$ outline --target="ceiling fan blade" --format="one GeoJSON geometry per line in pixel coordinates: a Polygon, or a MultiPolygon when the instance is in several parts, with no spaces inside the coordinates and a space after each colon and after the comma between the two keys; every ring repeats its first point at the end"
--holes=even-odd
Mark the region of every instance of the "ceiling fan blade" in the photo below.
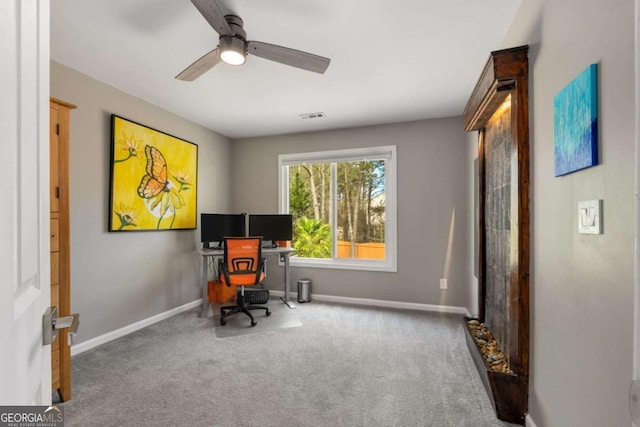
{"type": "Polygon", "coordinates": [[[192,81],[196,79],[220,62],[218,51],[218,47],[203,56],[197,60],[176,76],[175,78],[179,80],[188,81],[192,81]]]}
{"type": "Polygon", "coordinates": [[[214,0],[190,0],[207,21],[214,29],[217,32],[221,35],[228,35],[232,34],[232,31],[224,16],[224,15],[214,0]]]}
{"type": "Polygon", "coordinates": [[[314,72],[322,74],[326,71],[330,63],[330,59],[305,52],[280,46],[257,41],[248,41],[248,53],[270,60],[278,62],[287,65],[314,72]]]}

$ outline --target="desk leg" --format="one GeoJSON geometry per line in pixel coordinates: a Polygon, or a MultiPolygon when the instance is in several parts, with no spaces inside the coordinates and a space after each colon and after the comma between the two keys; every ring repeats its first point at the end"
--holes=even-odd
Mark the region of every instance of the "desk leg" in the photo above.
{"type": "Polygon", "coordinates": [[[202,260],[202,305],[201,310],[199,316],[201,318],[206,318],[208,313],[209,304],[208,291],[208,275],[207,256],[202,255],[202,260]]]}
{"type": "Polygon", "coordinates": [[[289,261],[291,256],[287,253],[288,254],[284,254],[284,263],[285,271],[284,269],[285,281],[284,279],[285,284],[284,297],[281,297],[281,299],[285,305],[287,305],[290,309],[294,309],[297,307],[289,300],[290,278],[290,265],[289,261]]]}

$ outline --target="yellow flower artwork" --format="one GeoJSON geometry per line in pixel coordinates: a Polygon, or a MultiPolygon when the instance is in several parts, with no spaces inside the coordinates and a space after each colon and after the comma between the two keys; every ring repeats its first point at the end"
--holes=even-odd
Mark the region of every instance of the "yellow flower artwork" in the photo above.
{"type": "Polygon", "coordinates": [[[197,197],[197,145],[162,132],[136,123],[112,114],[111,167],[109,231],[161,230],[196,229],[197,197]]]}

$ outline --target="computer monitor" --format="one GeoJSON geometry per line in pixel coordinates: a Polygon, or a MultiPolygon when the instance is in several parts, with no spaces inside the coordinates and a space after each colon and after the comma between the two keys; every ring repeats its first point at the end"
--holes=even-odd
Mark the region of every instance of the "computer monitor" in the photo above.
{"type": "Polygon", "coordinates": [[[246,237],[246,214],[221,214],[201,213],[201,240],[204,248],[213,247],[220,247],[224,237],[246,237]]]}
{"type": "Polygon", "coordinates": [[[270,242],[275,245],[275,241],[288,241],[292,240],[293,234],[293,219],[291,214],[283,214],[257,215],[251,214],[249,217],[249,236],[262,236],[264,242],[268,243],[270,242]]]}

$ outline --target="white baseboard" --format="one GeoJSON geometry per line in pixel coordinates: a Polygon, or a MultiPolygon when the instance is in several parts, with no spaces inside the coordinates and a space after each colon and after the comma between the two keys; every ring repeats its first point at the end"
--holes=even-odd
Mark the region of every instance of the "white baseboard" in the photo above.
{"type": "Polygon", "coordinates": [[[182,312],[201,306],[202,298],[156,315],[107,333],[83,342],[71,346],[71,356],[74,356],[121,337],[166,319],[182,312]]]}
{"type": "MultiPolygon", "coordinates": [[[[464,307],[448,306],[427,304],[406,302],[359,298],[335,296],[318,294],[312,294],[312,300],[351,304],[406,309],[424,311],[460,314],[470,316],[469,311],[464,307]]],[[[284,291],[270,290],[270,295],[280,296],[284,296],[284,291]]],[[[289,294],[294,303],[297,302],[297,292],[290,292],[289,294]]]]}
{"type": "Polygon", "coordinates": [[[525,420],[525,426],[528,427],[537,427],[536,423],[535,423],[530,415],[531,414],[527,414],[525,420]]]}
{"type": "MultiPolygon", "coordinates": [[[[175,315],[193,308],[200,307],[202,299],[194,301],[148,318],[107,333],[83,342],[71,346],[71,355],[74,356],[121,337],[166,319],[175,315]]],[[[416,303],[347,297],[313,294],[313,300],[350,304],[407,309],[425,311],[460,314],[470,316],[469,311],[463,307],[436,305],[416,303]]],[[[270,294],[276,296],[285,296],[283,291],[270,290],[270,294]]],[[[297,301],[297,292],[290,292],[290,297],[294,302],[297,301]]]]}

